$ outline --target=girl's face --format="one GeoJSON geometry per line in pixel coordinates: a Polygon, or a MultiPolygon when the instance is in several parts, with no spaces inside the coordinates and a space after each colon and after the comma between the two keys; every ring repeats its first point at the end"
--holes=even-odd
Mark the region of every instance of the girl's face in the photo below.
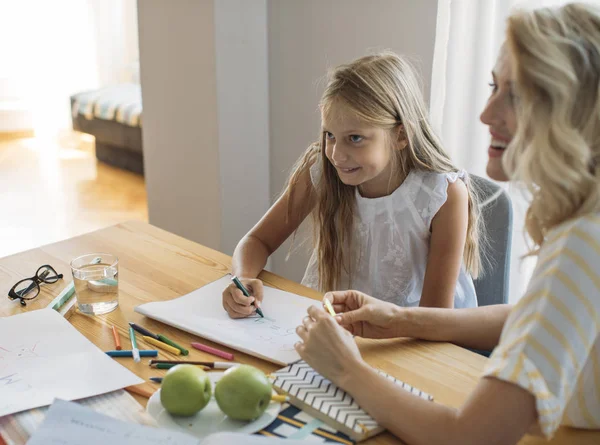
{"type": "Polygon", "coordinates": [[[346,185],[358,186],[362,196],[372,198],[385,196],[400,185],[392,179],[390,183],[392,152],[390,145],[390,131],[381,128],[369,126],[359,119],[342,102],[334,101],[329,108],[327,113],[322,114],[322,129],[326,143],[325,154],[335,168],[340,179],[346,185]]]}
{"type": "Polygon", "coordinates": [[[480,120],[489,127],[491,138],[491,143],[488,149],[488,162],[486,170],[488,175],[493,179],[501,181],[508,181],[509,179],[503,167],[502,158],[507,146],[516,132],[517,124],[515,109],[515,102],[514,85],[512,69],[512,57],[505,44],[503,45],[492,73],[493,81],[491,85],[492,91],[485,108],[480,116],[480,120]]]}

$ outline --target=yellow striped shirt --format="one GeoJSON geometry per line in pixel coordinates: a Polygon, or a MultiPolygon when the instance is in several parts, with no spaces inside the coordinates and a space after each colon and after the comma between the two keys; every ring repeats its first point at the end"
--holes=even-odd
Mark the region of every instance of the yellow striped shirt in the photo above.
{"type": "Polygon", "coordinates": [[[529,391],[535,396],[539,425],[545,437],[551,437],[561,424],[581,428],[600,429],[600,216],[596,215],[577,219],[561,225],[550,232],[540,251],[537,265],[525,295],[513,309],[503,329],[499,345],[494,351],[483,374],[513,383],[529,391]]]}

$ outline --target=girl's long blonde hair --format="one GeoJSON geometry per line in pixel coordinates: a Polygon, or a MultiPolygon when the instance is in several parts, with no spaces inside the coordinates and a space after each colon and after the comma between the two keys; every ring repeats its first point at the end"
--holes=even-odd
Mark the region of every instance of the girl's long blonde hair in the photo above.
{"type": "MultiPolygon", "coordinates": [[[[399,172],[404,178],[412,168],[440,173],[457,171],[434,132],[429,121],[427,109],[414,70],[405,59],[391,52],[386,52],[360,58],[349,64],[340,66],[330,72],[325,90],[320,103],[322,113],[326,113],[334,101],[346,106],[367,124],[390,131],[390,135],[402,125],[408,144],[404,150],[393,149],[394,157],[393,172],[399,172]]],[[[287,184],[288,206],[288,218],[293,210],[294,190],[301,179],[315,162],[322,164],[321,175],[315,186],[316,207],[313,211],[313,241],[317,249],[319,284],[322,291],[334,290],[339,285],[343,270],[347,273],[351,281],[356,257],[354,237],[355,187],[346,185],[340,180],[335,169],[326,157],[324,133],[322,130],[319,140],[310,146],[296,164],[287,184]]],[[[477,277],[480,269],[479,242],[479,215],[476,195],[471,182],[465,179],[469,192],[468,211],[469,215],[466,243],[464,251],[464,264],[473,277],[477,277]]]]}
{"type": "Polygon", "coordinates": [[[535,244],[530,254],[535,254],[543,243],[549,230],[568,220],[600,211],[600,88],[600,8],[589,5],[576,3],[557,8],[545,8],[516,12],[508,19],[507,40],[513,59],[513,67],[518,98],[517,110],[518,124],[516,133],[504,156],[504,167],[511,177],[525,184],[533,198],[526,215],[526,229],[535,244]]]}

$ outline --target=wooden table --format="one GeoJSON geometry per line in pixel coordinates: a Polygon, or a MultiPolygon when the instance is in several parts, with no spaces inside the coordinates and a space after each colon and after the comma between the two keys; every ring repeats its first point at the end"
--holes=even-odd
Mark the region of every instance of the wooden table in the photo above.
{"type": "MultiPolygon", "coordinates": [[[[0,316],[9,316],[28,310],[43,308],[71,281],[69,261],[83,253],[108,252],[119,256],[119,309],[105,315],[92,317],[75,311],[68,320],[86,337],[104,351],[114,348],[110,325],[118,327],[123,345],[128,344],[128,321],[139,322],[153,331],[159,331],[180,344],[188,344],[196,337],[135,313],[134,306],[153,301],[169,300],[186,294],[230,272],[231,257],[141,222],[128,222],[53,244],[0,259],[0,316]],[[24,309],[18,302],[11,302],[6,296],[11,286],[20,279],[31,276],[41,264],[50,264],[66,277],[57,284],[42,286],[42,293],[24,309]]],[[[392,375],[433,395],[437,403],[458,407],[464,402],[475,385],[486,361],[483,357],[451,344],[419,341],[408,339],[381,341],[359,340],[361,351],[366,361],[392,375]]],[[[600,432],[586,432],[562,427],[551,444],[600,444],[600,432]]],[[[322,298],[319,293],[266,271],[260,276],[268,285],[316,299],[322,298]]],[[[122,358],[117,360],[143,379],[164,374],[165,371],[151,370],[146,363],[135,363],[132,359],[122,358]]],[[[267,372],[273,372],[278,366],[236,351],[236,361],[253,365],[267,372]]],[[[401,443],[387,432],[370,440],[368,444],[390,444],[401,443]]],[[[192,360],[214,360],[214,357],[192,349],[188,358],[192,360]]],[[[520,444],[547,444],[545,440],[535,437],[525,437],[520,444]]],[[[154,383],[144,383],[145,388],[156,390],[154,383]]],[[[155,349],[140,340],[140,348],[155,349]]],[[[161,351],[158,356],[173,359],[171,355],[161,351]]],[[[138,397],[139,401],[145,405],[146,400],[138,397]]]]}

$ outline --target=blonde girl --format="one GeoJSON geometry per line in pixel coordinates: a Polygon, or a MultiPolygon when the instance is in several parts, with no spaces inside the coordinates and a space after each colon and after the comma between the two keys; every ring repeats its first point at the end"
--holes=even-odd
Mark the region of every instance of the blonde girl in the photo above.
{"type": "Polygon", "coordinates": [[[528,431],[552,437],[560,425],[600,430],[600,165],[600,8],[581,4],[571,4],[560,8],[518,12],[508,18],[507,39],[493,72],[492,93],[480,119],[490,128],[488,174],[498,180],[514,179],[528,185],[533,197],[528,210],[526,228],[536,245],[532,253],[538,255],[538,263],[525,295],[514,308],[504,305],[459,310],[441,310],[422,308],[398,308],[355,291],[335,292],[326,296],[342,314],[336,320],[314,306],[297,331],[303,341],[295,346],[300,355],[325,376],[351,393],[360,405],[407,444],[515,444],[528,431]],[[384,338],[409,336],[438,341],[448,341],[476,349],[495,349],[475,390],[462,407],[457,409],[425,402],[390,383],[365,364],[350,332],[363,337],[384,338]]]}
{"type": "Polygon", "coordinates": [[[308,148],[294,168],[284,193],[262,219],[238,244],[233,257],[233,270],[252,291],[253,298],[246,298],[233,284],[223,292],[223,305],[232,318],[251,315],[262,300],[262,283],[256,278],[265,265],[268,257],[296,230],[307,215],[312,214],[314,226],[314,250],[302,283],[322,291],[356,288],[385,301],[404,306],[472,307],[477,305],[472,278],[477,276],[479,269],[478,213],[475,195],[467,176],[453,165],[431,127],[416,75],[406,60],[391,52],[364,57],[337,68],[331,73],[320,103],[322,125],[320,139],[308,148]]]}

